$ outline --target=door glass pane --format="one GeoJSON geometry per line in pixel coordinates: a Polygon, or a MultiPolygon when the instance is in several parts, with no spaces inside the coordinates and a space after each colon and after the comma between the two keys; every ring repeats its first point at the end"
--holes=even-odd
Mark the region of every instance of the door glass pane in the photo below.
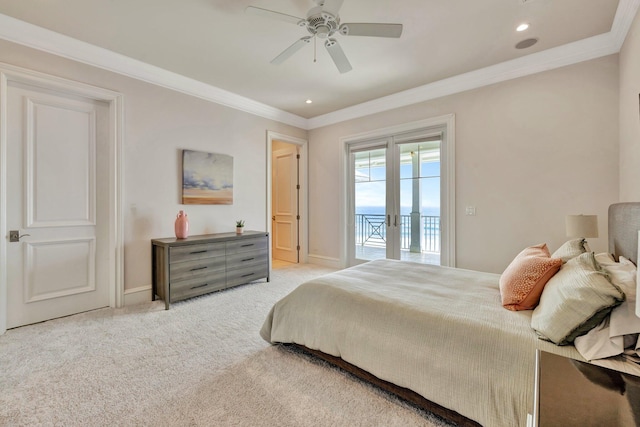
{"type": "Polygon", "coordinates": [[[386,210],[386,148],[381,148],[353,153],[354,188],[355,214],[354,228],[355,258],[365,260],[381,259],[386,257],[386,226],[385,222],[386,210]]]}
{"type": "Polygon", "coordinates": [[[440,264],[440,141],[428,141],[426,142],[405,143],[400,145],[400,214],[400,256],[402,260],[436,264],[440,264]]]}

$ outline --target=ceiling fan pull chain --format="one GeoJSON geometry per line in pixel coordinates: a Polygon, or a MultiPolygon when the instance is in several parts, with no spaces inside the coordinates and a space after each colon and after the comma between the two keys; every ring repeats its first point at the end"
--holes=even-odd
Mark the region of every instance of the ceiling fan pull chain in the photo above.
{"type": "Polygon", "coordinates": [[[317,37],[314,36],[314,63],[317,62],[317,37]]]}

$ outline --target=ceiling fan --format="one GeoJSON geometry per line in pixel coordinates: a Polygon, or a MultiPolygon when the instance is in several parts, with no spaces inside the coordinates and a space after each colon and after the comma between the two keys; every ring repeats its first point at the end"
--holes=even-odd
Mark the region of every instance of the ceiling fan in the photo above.
{"type": "Polygon", "coordinates": [[[306,19],[266,9],[250,6],[244,11],[247,13],[292,23],[305,28],[312,35],[303,37],[295,42],[272,60],[271,64],[281,64],[299,50],[315,38],[324,40],[324,45],[340,73],[345,73],[353,69],[338,41],[331,36],[337,33],[347,36],[364,36],[398,38],[402,35],[403,24],[373,23],[340,23],[339,10],[345,0],[313,0],[317,5],[309,10],[306,19]]]}

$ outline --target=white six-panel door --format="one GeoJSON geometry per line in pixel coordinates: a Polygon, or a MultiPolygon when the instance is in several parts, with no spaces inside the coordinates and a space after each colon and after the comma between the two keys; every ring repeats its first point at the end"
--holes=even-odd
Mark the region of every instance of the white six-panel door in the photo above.
{"type": "Polygon", "coordinates": [[[7,90],[7,229],[19,231],[20,241],[7,243],[7,328],[15,327],[102,307],[109,306],[109,218],[109,172],[108,167],[109,105],[104,102],[21,83],[10,83],[7,90]]]}

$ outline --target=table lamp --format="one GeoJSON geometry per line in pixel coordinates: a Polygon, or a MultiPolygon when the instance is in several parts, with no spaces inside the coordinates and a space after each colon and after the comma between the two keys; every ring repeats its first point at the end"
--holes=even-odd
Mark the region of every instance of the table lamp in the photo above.
{"type": "MultiPolygon", "coordinates": [[[[566,233],[567,237],[582,238],[591,238],[589,237],[598,238],[598,232],[597,215],[584,215],[566,215],[566,233]]],[[[589,252],[591,251],[585,239],[585,249],[589,252]]]]}

